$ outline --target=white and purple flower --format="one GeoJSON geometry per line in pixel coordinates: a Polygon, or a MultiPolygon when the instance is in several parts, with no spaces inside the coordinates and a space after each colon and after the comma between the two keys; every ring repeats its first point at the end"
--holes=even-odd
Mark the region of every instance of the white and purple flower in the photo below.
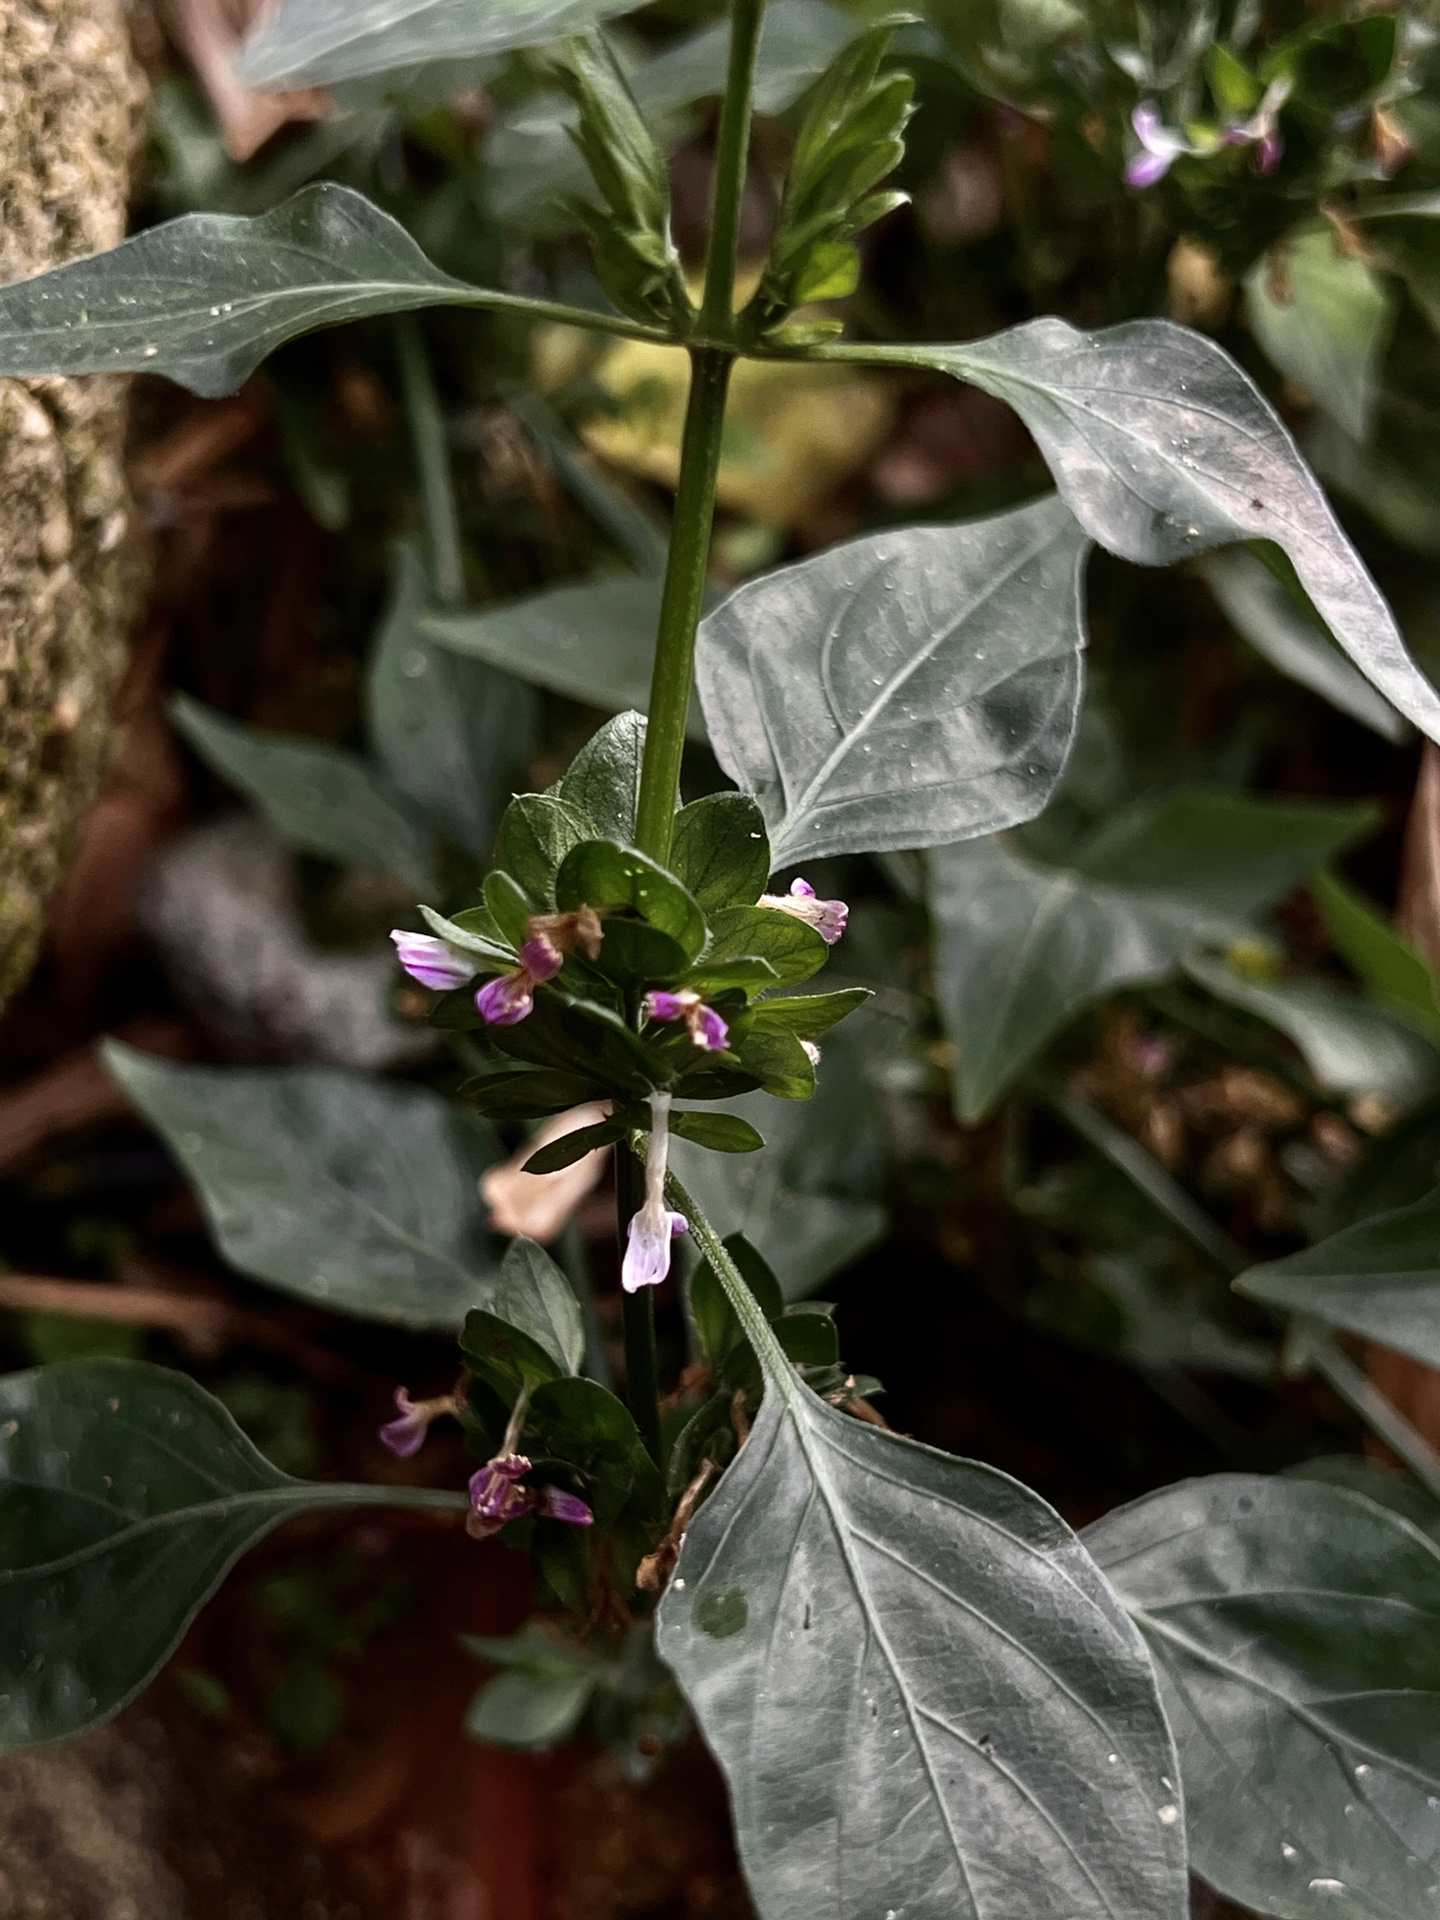
{"type": "Polygon", "coordinates": [[[788,913],[815,928],[827,945],[835,945],[845,933],[848,919],[848,906],[844,901],[819,899],[813,886],[802,878],[796,878],[791,884],[788,894],[783,896],[763,894],[757,902],[760,906],[788,913]]]}
{"type": "Polygon", "coordinates": [[[397,1458],[408,1459],[417,1453],[424,1443],[433,1420],[443,1415],[456,1413],[457,1398],[454,1394],[417,1402],[412,1401],[405,1387],[401,1386],[395,1390],[394,1401],[398,1416],[380,1427],[377,1438],[397,1458]]]}
{"type": "Polygon", "coordinates": [[[1141,150],[1127,162],[1124,172],[1125,184],[1133,188],[1148,188],[1163,178],[1176,158],[1199,151],[1195,143],[1177,130],[1166,126],[1154,101],[1144,100],[1135,107],[1131,116],[1131,124],[1141,150]]]}
{"type": "Polygon", "coordinates": [[[490,1538],[504,1526],[531,1513],[585,1527],[593,1524],[594,1514],[583,1500],[552,1486],[536,1489],[519,1484],[532,1465],[527,1457],[507,1449],[487,1462],[469,1480],[470,1513],[465,1526],[473,1539],[490,1538]]]}
{"type": "Polygon", "coordinates": [[[719,1051],[725,1048],[728,1038],[728,1024],[714,1009],[706,1005],[699,994],[690,990],[653,990],[646,995],[642,1008],[646,1019],[661,1022],[684,1021],[696,1046],[706,1051],[719,1051]]]}
{"type": "Polygon", "coordinates": [[[435,991],[446,991],[466,984],[478,971],[471,960],[436,936],[395,929],[390,934],[400,965],[416,980],[435,991]]]}
{"type": "Polygon", "coordinates": [[[664,1188],[668,1157],[668,1119],[672,1097],[666,1093],[655,1092],[649,1096],[652,1118],[647,1155],[644,1204],[629,1221],[621,1274],[624,1290],[633,1293],[643,1287],[661,1284],[669,1272],[673,1237],[688,1230],[686,1216],[664,1207],[664,1188]]]}

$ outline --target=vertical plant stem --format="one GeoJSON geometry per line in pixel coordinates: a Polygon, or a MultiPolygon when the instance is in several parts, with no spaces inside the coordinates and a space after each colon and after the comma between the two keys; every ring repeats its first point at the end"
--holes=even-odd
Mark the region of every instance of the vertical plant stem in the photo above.
{"type": "Polygon", "coordinates": [[[421,488],[434,592],[444,606],[463,605],[465,594],[461,539],[443,418],[421,327],[416,315],[407,313],[395,319],[396,344],[404,403],[421,488]]]}
{"type": "MultiPolygon", "coordinates": [[[[661,1447],[653,1288],[647,1286],[622,1295],[628,1403],[645,1447],[658,1466],[661,1462],[661,1447]]],[[[643,1172],[626,1140],[615,1145],[617,1232],[622,1260],[626,1249],[629,1222],[641,1205],[643,1172]]]]}
{"type": "MultiPolygon", "coordinates": [[[[637,809],[636,842],[641,850],[662,863],[668,858],[674,807],[678,791],[693,668],[695,636],[703,603],[727,390],[734,354],[727,348],[708,344],[691,350],[691,380],[682,443],[674,522],[665,576],[650,693],[648,728],[637,809]]],[[[754,69],[765,0],[734,0],[726,91],[718,127],[701,332],[713,340],[727,338],[731,332],[735,277],[750,128],[754,69]]]]}

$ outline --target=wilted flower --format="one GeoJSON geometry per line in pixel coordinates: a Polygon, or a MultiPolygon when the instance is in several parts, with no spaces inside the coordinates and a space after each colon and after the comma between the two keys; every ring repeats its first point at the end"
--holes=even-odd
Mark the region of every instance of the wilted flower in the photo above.
{"type": "Polygon", "coordinates": [[[812,884],[799,877],[793,881],[786,896],[761,895],[758,905],[786,912],[814,927],[828,946],[836,944],[845,932],[848,919],[848,906],[844,901],[819,899],[812,884]]]}
{"type": "Polygon", "coordinates": [[[727,1045],[728,1025],[720,1015],[704,1003],[699,994],[689,990],[655,990],[646,994],[643,1009],[646,1018],[660,1022],[684,1021],[696,1046],[704,1050],[719,1051],[727,1045]]]}
{"type": "Polygon", "coordinates": [[[455,1395],[448,1395],[426,1401],[412,1402],[405,1387],[396,1388],[394,1401],[398,1416],[379,1428],[378,1436],[382,1444],[397,1457],[403,1459],[412,1457],[423,1445],[431,1423],[436,1417],[457,1411],[455,1395]]]}
{"type": "Polygon", "coordinates": [[[646,1165],[646,1187],[644,1203],[628,1224],[626,1251],[622,1263],[622,1285],[627,1292],[636,1292],[643,1286],[659,1285],[669,1272],[672,1237],[687,1230],[688,1223],[683,1215],[664,1206],[664,1186],[668,1155],[668,1116],[671,1102],[668,1094],[656,1092],[649,1095],[652,1117],[646,1165]]]}
{"type": "Polygon", "coordinates": [[[444,991],[466,984],[478,970],[474,964],[439,937],[396,929],[389,935],[395,946],[400,964],[411,976],[433,990],[444,991]]]}

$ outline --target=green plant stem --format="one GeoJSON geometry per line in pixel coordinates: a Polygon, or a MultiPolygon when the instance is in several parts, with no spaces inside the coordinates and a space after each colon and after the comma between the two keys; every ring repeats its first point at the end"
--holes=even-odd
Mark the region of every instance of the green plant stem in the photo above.
{"type": "Polygon", "coordinates": [[[434,591],[443,606],[459,606],[465,602],[465,587],[461,539],[443,416],[420,323],[414,314],[402,314],[395,319],[396,346],[405,407],[421,488],[434,591]]]}
{"type": "Polygon", "coordinates": [[[692,351],[691,383],[682,444],[674,523],[664,581],[650,691],[648,721],[636,818],[636,845],[662,865],[668,860],[674,811],[679,784],[692,679],[695,639],[704,598],[725,405],[732,355],[709,348],[692,351]]]}
{"type": "Polygon", "coordinates": [[[671,1207],[685,1215],[692,1236],[701,1255],[710,1264],[727,1295],[744,1332],[767,1374],[777,1379],[787,1399],[799,1391],[798,1379],[761,1307],[712,1224],[673,1174],[666,1174],[666,1194],[671,1207]]]}
{"type": "Polygon", "coordinates": [[[733,359],[733,298],[751,120],[754,71],[765,0],[734,0],[726,87],[717,135],[705,284],[699,327],[702,342],[691,346],[691,379],[682,441],[673,530],[667,559],[650,692],[648,724],[636,818],[636,846],[662,864],[668,859],[675,803],[678,793],[693,670],[695,637],[703,604],[727,391],[733,359]]]}
{"type": "MultiPolygon", "coordinates": [[[[657,1466],[662,1465],[653,1288],[646,1286],[634,1292],[622,1292],[623,1326],[627,1381],[627,1401],[643,1442],[657,1466]]],[[[615,1148],[617,1235],[622,1261],[626,1252],[629,1222],[641,1206],[643,1170],[624,1139],[615,1148]]]]}

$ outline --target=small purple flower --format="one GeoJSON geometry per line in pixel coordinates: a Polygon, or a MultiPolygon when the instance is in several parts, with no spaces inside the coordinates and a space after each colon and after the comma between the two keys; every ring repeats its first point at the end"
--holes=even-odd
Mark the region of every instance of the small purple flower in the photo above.
{"type": "Polygon", "coordinates": [[[467,1530],[474,1538],[487,1538],[507,1523],[528,1513],[534,1502],[534,1494],[516,1483],[530,1470],[531,1462],[524,1456],[509,1451],[493,1458],[472,1475],[469,1482],[470,1515],[467,1521],[467,1530]]]}
{"type": "Polygon", "coordinates": [[[1155,102],[1147,100],[1136,105],[1131,116],[1132,127],[1141,147],[1141,152],[1131,157],[1124,170],[1125,184],[1140,190],[1154,185],[1163,177],[1177,156],[1195,151],[1192,143],[1177,131],[1164,125],[1159,109],[1155,102]]]}
{"type": "Polygon", "coordinates": [[[454,1413],[458,1408],[454,1394],[417,1402],[411,1400],[405,1387],[397,1387],[394,1397],[397,1417],[383,1425],[377,1433],[381,1443],[397,1458],[408,1459],[418,1452],[426,1439],[430,1423],[441,1415],[454,1413]]]}
{"type": "Polygon", "coordinates": [[[761,895],[758,905],[786,912],[815,928],[827,945],[835,945],[845,933],[848,920],[848,906],[844,901],[819,899],[812,885],[802,878],[795,878],[786,896],[761,895]]]}
{"type": "Polygon", "coordinates": [[[527,1017],[534,1008],[533,978],[527,969],[523,968],[491,980],[476,993],[475,1000],[476,1009],[487,1024],[501,1026],[514,1025],[527,1017]]]}
{"type": "Polygon", "coordinates": [[[1227,146],[1253,145],[1256,149],[1255,160],[1257,171],[1263,174],[1271,174],[1279,164],[1284,152],[1284,141],[1278,125],[1279,113],[1292,89],[1292,80],[1283,75],[1267,88],[1256,111],[1248,120],[1227,122],[1222,138],[1227,146]]]}
{"type": "Polygon", "coordinates": [[[722,1051],[728,1042],[728,1025],[720,1015],[704,1003],[699,994],[689,990],[654,990],[646,995],[643,1010],[646,1018],[659,1022],[684,1021],[696,1046],[709,1051],[722,1051]]]}
{"type": "Polygon", "coordinates": [[[580,1526],[588,1526],[594,1523],[594,1514],[583,1500],[554,1486],[547,1486],[540,1492],[537,1510],[540,1515],[580,1526]]]}
{"type": "Polygon", "coordinates": [[[476,967],[437,936],[397,930],[391,932],[390,937],[396,948],[399,961],[404,970],[424,985],[436,991],[444,991],[466,984],[476,973],[476,967]]]}
{"type": "Polygon", "coordinates": [[[518,951],[522,965],[537,983],[550,979],[559,972],[563,963],[563,951],[547,933],[533,931],[518,951]]]}
{"type": "Polygon", "coordinates": [[[396,1388],[394,1403],[399,1417],[381,1426],[378,1436],[382,1444],[395,1456],[402,1459],[410,1458],[419,1451],[427,1435],[430,1417],[426,1403],[413,1404],[404,1386],[396,1388]]]}
{"type": "Polygon", "coordinates": [[[672,1098],[666,1093],[654,1092],[649,1097],[652,1119],[647,1152],[644,1205],[631,1217],[627,1231],[627,1246],[622,1263],[622,1285],[627,1292],[636,1292],[643,1286],[659,1285],[669,1272],[672,1238],[689,1229],[685,1216],[664,1207],[664,1189],[668,1156],[668,1117],[672,1098]]]}

